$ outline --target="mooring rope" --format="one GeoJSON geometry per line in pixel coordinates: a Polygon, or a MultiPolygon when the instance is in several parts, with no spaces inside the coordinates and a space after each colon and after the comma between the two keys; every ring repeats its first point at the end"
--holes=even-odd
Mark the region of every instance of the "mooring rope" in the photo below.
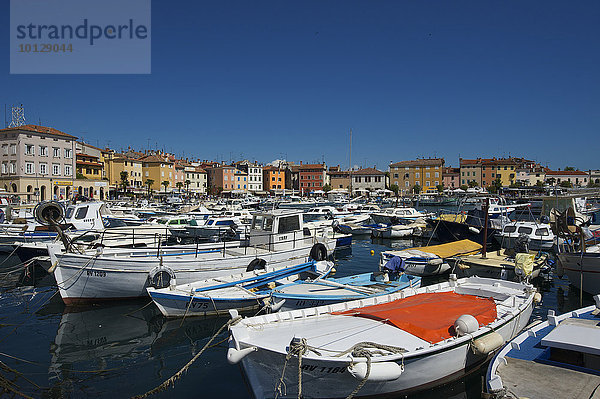
{"type": "Polygon", "coordinates": [[[168,379],[158,386],[143,394],[134,396],[133,395],[132,399],[140,399],[145,398],[165,390],[169,387],[174,385],[175,383],[189,368],[202,354],[205,350],[209,348],[211,344],[222,331],[226,328],[234,325],[242,319],[241,315],[233,318],[223,325],[219,329],[209,340],[201,350],[185,365],[176,373],[168,379]]]}

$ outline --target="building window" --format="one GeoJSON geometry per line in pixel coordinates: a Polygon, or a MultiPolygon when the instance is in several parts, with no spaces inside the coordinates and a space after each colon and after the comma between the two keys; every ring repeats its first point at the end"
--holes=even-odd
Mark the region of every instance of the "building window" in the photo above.
{"type": "Polygon", "coordinates": [[[25,154],[28,155],[35,155],[34,146],[35,145],[31,145],[27,144],[25,146],[25,154]]]}
{"type": "Polygon", "coordinates": [[[60,175],[60,165],[58,164],[53,164],[52,169],[53,175],[58,176],[56,175],[60,175]]]}
{"type": "Polygon", "coordinates": [[[16,164],[15,162],[11,162],[9,166],[9,173],[11,174],[15,174],[16,172],[16,164]]]}
{"type": "Polygon", "coordinates": [[[65,176],[71,176],[72,174],[72,166],[70,165],[65,165],[64,168],[64,172],[65,176]]]}
{"type": "Polygon", "coordinates": [[[48,151],[47,146],[41,146],[40,144],[39,149],[39,155],[42,156],[48,156],[48,151]]]}
{"type": "Polygon", "coordinates": [[[53,157],[56,158],[60,158],[60,148],[56,147],[53,147],[53,157]]]}
{"type": "Polygon", "coordinates": [[[2,167],[1,172],[2,174],[6,174],[7,172],[7,163],[2,163],[2,167]]]}
{"type": "Polygon", "coordinates": [[[34,174],[34,163],[28,162],[26,162],[25,167],[25,173],[28,174],[34,174]]]}
{"type": "Polygon", "coordinates": [[[420,178],[420,173],[418,172],[415,173],[415,178],[420,178]]]}
{"type": "Polygon", "coordinates": [[[45,163],[40,163],[39,166],[39,171],[41,175],[46,175],[48,172],[47,164],[45,163]]]}
{"type": "Polygon", "coordinates": [[[72,158],[72,150],[67,148],[65,150],[65,158],[69,159],[72,158]]]}
{"type": "Polygon", "coordinates": [[[428,171],[426,174],[426,178],[430,178],[430,174],[428,171]]]}
{"type": "Polygon", "coordinates": [[[409,187],[409,183],[407,180],[405,183],[405,187],[409,187]]]}
{"type": "Polygon", "coordinates": [[[16,155],[17,151],[16,148],[16,144],[11,144],[10,147],[10,154],[12,155],[16,155]]]}
{"type": "Polygon", "coordinates": [[[435,177],[438,178],[439,176],[439,172],[435,172],[435,177]]]}
{"type": "Polygon", "coordinates": [[[2,146],[3,154],[6,155],[8,155],[9,151],[8,150],[8,146],[9,145],[5,144],[3,145],[2,146]]]}

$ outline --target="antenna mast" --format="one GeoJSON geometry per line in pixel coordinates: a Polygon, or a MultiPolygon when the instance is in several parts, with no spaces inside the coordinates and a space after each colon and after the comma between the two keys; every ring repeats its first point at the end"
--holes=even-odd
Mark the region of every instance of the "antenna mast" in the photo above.
{"type": "Polygon", "coordinates": [[[10,128],[22,126],[26,124],[25,122],[24,109],[22,104],[18,107],[12,107],[12,118],[11,122],[8,127],[10,128]]]}

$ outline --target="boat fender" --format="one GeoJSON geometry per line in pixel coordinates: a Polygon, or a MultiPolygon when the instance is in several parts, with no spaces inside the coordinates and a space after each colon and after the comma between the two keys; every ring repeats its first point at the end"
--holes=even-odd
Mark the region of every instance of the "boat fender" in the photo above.
{"type": "Polygon", "coordinates": [[[479,328],[479,323],[477,319],[473,316],[468,314],[465,314],[460,316],[454,323],[454,329],[458,337],[476,332],[479,328]]]}
{"type": "Polygon", "coordinates": [[[480,232],[480,230],[472,226],[469,226],[468,230],[473,233],[475,234],[479,234],[480,232]]]}
{"type": "Polygon", "coordinates": [[[176,285],[176,277],[174,271],[170,268],[162,265],[156,267],[149,272],[148,277],[148,285],[158,289],[166,288],[167,287],[176,285]]]}
{"type": "Polygon", "coordinates": [[[256,351],[259,349],[258,348],[254,346],[239,350],[232,347],[228,348],[227,355],[227,359],[228,363],[233,364],[231,365],[239,363],[242,359],[251,353],[256,351]]]}
{"type": "Polygon", "coordinates": [[[314,260],[319,261],[326,260],[327,258],[327,249],[324,244],[320,243],[318,243],[312,246],[310,253],[310,258],[314,260]]]}
{"type": "MultiPolygon", "coordinates": [[[[373,362],[371,365],[370,372],[367,381],[381,382],[386,381],[393,381],[399,378],[404,370],[404,367],[394,362],[373,362]]],[[[362,381],[366,375],[368,367],[366,362],[357,362],[359,363],[354,363],[348,366],[348,370],[351,375],[358,380],[362,381]]]]}
{"type": "Polygon", "coordinates": [[[488,355],[494,351],[498,349],[504,345],[504,339],[498,332],[493,332],[486,335],[476,339],[471,342],[471,348],[474,354],[479,355],[488,355]]]}
{"type": "Polygon", "coordinates": [[[542,300],[542,295],[538,292],[537,291],[534,295],[533,299],[534,303],[540,303],[542,300]]]}
{"type": "Polygon", "coordinates": [[[443,263],[443,259],[441,258],[430,258],[432,259],[428,259],[427,262],[430,265],[438,266],[441,265],[443,263]]]}
{"type": "Polygon", "coordinates": [[[265,269],[266,265],[266,261],[260,258],[256,258],[251,261],[247,267],[246,272],[254,271],[256,269],[265,269]]]}

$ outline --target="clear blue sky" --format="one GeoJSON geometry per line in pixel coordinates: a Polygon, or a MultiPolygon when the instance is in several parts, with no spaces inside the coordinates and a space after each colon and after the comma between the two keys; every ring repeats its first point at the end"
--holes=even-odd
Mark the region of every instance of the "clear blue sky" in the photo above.
{"type": "Polygon", "coordinates": [[[148,143],[182,155],[207,159],[246,158],[266,162],[283,157],[293,161],[322,161],[348,167],[349,129],[353,129],[352,164],[387,168],[388,162],[432,156],[444,156],[447,165],[457,166],[459,157],[526,156],[555,168],[571,165],[581,169],[600,168],[600,1],[555,2],[487,1],[190,1],[152,1],[152,75],[9,75],[9,1],[1,0],[0,23],[6,33],[0,36],[0,50],[4,55],[0,68],[0,105],[24,103],[28,122],[55,127],[99,146],[147,148],[148,143]]]}

